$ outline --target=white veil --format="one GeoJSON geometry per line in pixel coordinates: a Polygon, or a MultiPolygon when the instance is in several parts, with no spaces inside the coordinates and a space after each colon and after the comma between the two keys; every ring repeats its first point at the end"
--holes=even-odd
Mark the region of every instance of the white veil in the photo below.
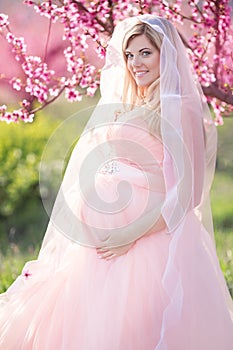
{"type": "MultiPolygon", "coordinates": [[[[52,212],[50,222],[43,243],[39,258],[47,257],[51,254],[55,254],[57,261],[61,259],[68,245],[73,242],[90,247],[122,245],[139,238],[147,228],[151,228],[150,222],[158,218],[158,208],[166,223],[168,234],[173,235],[169,249],[169,256],[163,278],[163,284],[172,302],[164,314],[164,323],[167,327],[175,322],[180,316],[183,295],[180,271],[176,267],[179,242],[183,239],[184,233],[185,218],[190,212],[194,213],[200,224],[205,227],[213,239],[213,229],[209,195],[215,168],[217,141],[216,128],[199,84],[195,78],[184,46],[176,30],[170,22],[162,18],[151,15],[143,15],[124,20],[117,25],[107,48],[106,63],[102,70],[101,77],[101,100],[93,112],[72,154],[52,212]],[[96,174],[111,154],[113,141],[108,142],[105,135],[109,133],[109,127],[114,129],[118,125],[115,121],[116,111],[122,109],[122,96],[125,66],[122,50],[122,44],[125,32],[139,21],[146,22],[163,37],[160,52],[160,134],[163,145],[164,158],[162,168],[165,185],[165,197],[159,205],[148,212],[142,213],[141,221],[135,220],[130,230],[130,226],[105,229],[97,227],[90,227],[81,217],[77,217],[76,213],[83,202],[90,188],[94,189],[96,174]],[[169,319],[169,310],[172,310],[173,320],[169,319]]],[[[106,217],[112,210],[110,203],[103,203],[96,193],[96,202],[100,212],[106,211],[106,217]]],[[[149,181],[149,186],[153,188],[153,176],[149,181]]],[[[119,196],[126,190],[118,188],[119,196]]],[[[136,107],[132,112],[136,116],[138,112],[136,107]]],[[[145,108],[144,113],[149,113],[150,109],[145,108]]]]}
{"type": "MultiPolygon", "coordinates": [[[[105,138],[110,126],[114,128],[116,124],[114,120],[117,110],[122,110],[122,96],[125,67],[122,50],[122,43],[126,31],[139,21],[147,23],[163,37],[162,44],[160,51],[160,133],[164,148],[163,177],[165,182],[166,194],[161,210],[162,216],[166,222],[169,233],[176,232],[186,214],[191,210],[195,209],[196,214],[209,233],[213,234],[212,217],[209,202],[209,193],[214,173],[217,147],[216,128],[212,119],[199,84],[195,79],[186,51],[176,30],[170,22],[162,18],[151,15],[144,15],[137,17],[129,18],[119,23],[116,27],[107,49],[106,62],[101,74],[101,100],[93,112],[72,154],[52,212],[51,218],[44,241],[43,249],[57,231],[75,241],[88,246],[101,246],[103,242],[111,244],[123,244],[110,238],[111,232],[95,232],[90,235],[89,228],[76,213],[80,203],[80,192],[82,197],[86,197],[86,192],[95,181],[95,176],[101,164],[103,165],[111,152],[111,144],[105,138]],[[95,233],[101,237],[100,241],[95,239],[95,233]]],[[[128,241],[136,239],[141,235],[135,233],[128,241]]],[[[104,208],[108,211],[109,204],[107,203],[104,208]]],[[[121,236],[126,234],[121,228],[121,236]]],[[[143,112],[147,113],[147,107],[143,112]]],[[[134,225],[133,230],[138,227],[134,225]]],[[[138,113],[137,108],[134,114],[138,113]]],[[[154,215],[153,211],[150,215],[154,215]]]]}
{"type": "Polygon", "coordinates": [[[167,197],[163,209],[163,214],[170,232],[179,224],[186,211],[196,207],[196,212],[205,225],[209,233],[213,233],[212,220],[208,207],[209,199],[209,192],[213,177],[215,168],[217,141],[216,129],[206,102],[199,84],[195,79],[190,62],[183,44],[176,30],[170,22],[162,18],[151,15],[142,15],[142,16],[126,19],[117,25],[107,50],[106,64],[102,71],[101,80],[101,93],[103,101],[121,101],[124,76],[124,63],[121,51],[123,38],[127,30],[135,23],[139,21],[149,24],[152,28],[163,36],[160,58],[160,73],[161,134],[164,145],[164,177],[166,181],[167,197]],[[111,78],[111,85],[108,83],[111,78]]]}
{"type": "Polygon", "coordinates": [[[169,251],[169,256],[163,278],[163,284],[171,301],[164,313],[161,340],[156,349],[165,349],[164,336],[166,330],[177,322],[181,315],[183,295],[182,277],[176,263],[179,244],[185,234],[183,229],[186,215],[191,211],[195,212],[198,219],[204,226],[213,239],[213,227],[209,196],[215,168],[217,145],[217,134],[215,125],[211,117],[209,109],[199,84],[195,76],[185,48],[176,30],[170,22],[162,18],[151,15],[143,15],[136,18],[128,18],[117,25],[112,38],[109,44],[105,67],[102,72],[101,81],[101,91],[102,97],[106,102],[110,99],[114,101],[121,100],[124,64],[121,51],[123,37],[128,28],[139,21],[149,24],[152,28],[163,36],[162,45],[160,51],[160,96],[161,118],[161,136],[164,147],[164,154],[163,171],[166,189],[166,197],[162,209],[162,215],[166,222],[169,233],[173,235],[169,251]],[[109,79],[111,79],[111,90],[109,86],[109,79]]]}

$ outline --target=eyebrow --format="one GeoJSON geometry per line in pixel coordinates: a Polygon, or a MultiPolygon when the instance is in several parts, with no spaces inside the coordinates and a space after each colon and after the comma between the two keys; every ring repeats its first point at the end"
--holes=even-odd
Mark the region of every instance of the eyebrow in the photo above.
{"type": "MultiPolygon", "coordinates": [[[[139,53],[143,51],[144,50],[151,50],[151,48],[145,48],[147,47],[143,48],[138,51],[139,53]]],[[[131,52],[131,51],[127,49],[126,48],[125,53],[127,52],[131,52]]]]}

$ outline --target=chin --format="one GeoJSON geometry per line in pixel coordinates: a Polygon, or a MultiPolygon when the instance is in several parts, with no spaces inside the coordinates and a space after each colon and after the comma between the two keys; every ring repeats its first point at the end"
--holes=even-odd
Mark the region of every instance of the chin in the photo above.
{"type": "Polygon", "coordinates": [[[145,88],[149,86],[147,83],[136,82],[137,86],[141,88],[145,88]]]}
{"type": "Polygon", "coordinates": [[[142,88],[146,88],[151,85],[152,82],[147,82],[149,81],[145,82],[147,81],[142,82],[144,81],[136,81],[137,86],[142,88]]]}

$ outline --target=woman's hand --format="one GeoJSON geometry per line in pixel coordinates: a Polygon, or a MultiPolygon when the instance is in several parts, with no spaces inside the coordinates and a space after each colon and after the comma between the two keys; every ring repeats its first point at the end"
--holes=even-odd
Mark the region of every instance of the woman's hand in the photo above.
{"type": "Polygon", "coordinates": [[[97,253],[99,258],[102,259],[110,260],[116,257],[126,254],[131,248],[134,244],[136,242],[133,242],[126,245],[112,248],[106,247],[96,248],[97,253]]]}

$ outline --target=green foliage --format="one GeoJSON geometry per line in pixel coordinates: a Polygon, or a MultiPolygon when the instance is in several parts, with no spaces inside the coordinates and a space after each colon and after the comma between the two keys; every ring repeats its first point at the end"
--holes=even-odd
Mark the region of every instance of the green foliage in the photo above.
{"type": "Polygon", "coordinates": [[[231,172],[221,172],[216,172],[213,184],[213,189],[211,193],[211,204],[214,222],[215,229],[220,230],[224,229],[233,231],[233,177],[231,172]]]}
{"type": "Polygon", "coordinates": [[[211,205],[212,209],[215,232],[215,237],[216,241],[217,251],[223,273],[232,296],[233,298],[233,200],[232,202],[233,194],[233,178],[231,170],[227,172],[217,171],[215,175],[213,186],[211,193],[211,205]]]}
{"type": "Polygon", "coordinates": [[[58,122],[42,115],[32,124],[12,124],[8,125],[1,123],[0,134],[0,196],[1,200],[0,213],[0,240],[1,246],[10,241],[20,240],[24,234],[31,236],[32,242],[36,240],[35,234],[44,231],[47,219],[47,216],[44,210],[40,199],[39,186],[39,165],[44,147],[48,139],[58,122]]]}
{"type": "Polygon", "coordinates": [[[233,230],[229,231],[225,230],[220,230],[215,232],[215,236],[217,249],[218,256],[220,261],[220,265],[227,283],[230,292],[233,298],[233,230]]]}
{"type": "Polygon", "coordinates": [[[11,216],[24,200],[22,200],[29,191],[32,191],[31,194],[38,194],[38,189],[37,185],[38,181],[38,167],[45,144],[55,125],[50,121],[46,120],[46,118],[40,117],[32,124],[22,125],[24,124],[17,125],[13,124],[7,125],[2,123],[0,130],[0,162],[1,166],[0,183],[0,193],[1,201],[0,216],[11,216]]]}
{"type": "Polygon", "coordinates": [[[233,154],[232,150],[233,130],[233,116],[224,119],[224,125],[220,127],[218,127],[218,150],[217,165],[217,169],[221,171],[226,171],[229,173],[233,174],[233,154]]]}
{"type": "Polygon", "coordinates": [[[24,265],[26,260],[31,260],[37,255],[37,251],[29,245],[28,249],[24,251],[20,250],[16,244],[10,244],[4,251],[1,246],[0,257],[0,277],[1,275],[0,284],[0,293],[6,292],[6,290],[12,283],[20,274],[24,265]]]}
{"type": "MultiPolygon", "coordinates": [[[[47,109],[48,115],[40,113],[36,119],[32,124],[28,123],[10,124],[1,123],[0,130],[0,196],[1,200],[0,213],[0,244],[1,248],[6,246],[10,243],[19,243],[23,246],[23,242],[31,241],[36,245],[42,238],[47,224],[48,218],[41,201],[40,191],[44,189],[43,184],[40,178],[40,189],[39,186],[39,176],[42,172],[41,167],[39,171],[40,164],[44,150],[55,130],[59,137],[50,159],[46,159],[47,163],[43,160],[43,165],[46,165],[45,174],[45,178],[49,180],[51,187],[48,189],[57,193],[57,191],[60,181],[73,146],[75,138],[77,140],[89,116],[89,112],[85,112],[95,101],[86,98],[79,104],[81,111],[77,110],[77,106],[64,103],[60,105],[55,105],[47,109]],[[53,156],[58,159],[62,159],[62,172],[59,173],[60,178],[57,176],[60,169],[57,169],[57,163],[53,156]],[[69,116],[75,116],[71,119],[69,116]]],[[[49,201],[53,202],[53,198],[51,192],[47,193],[45,188],[45,195],[49,201]]]]}

